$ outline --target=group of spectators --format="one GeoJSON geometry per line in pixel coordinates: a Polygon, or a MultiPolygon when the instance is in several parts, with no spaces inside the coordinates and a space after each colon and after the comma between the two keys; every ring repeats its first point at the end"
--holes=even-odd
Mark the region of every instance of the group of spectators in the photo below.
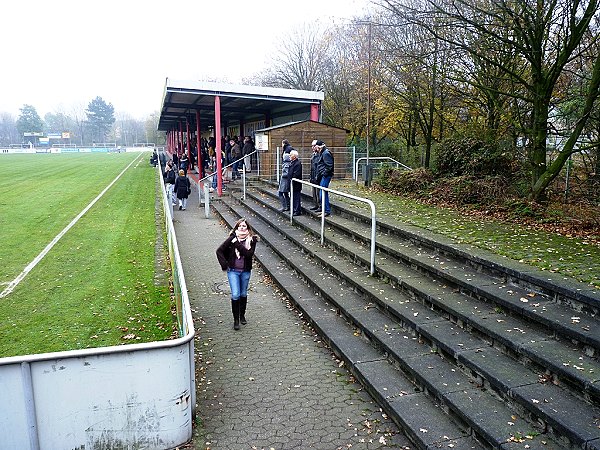
{"type": "MultiPolygon", "coordinates": [[[[247,325],[246,313],[248,302],[248,289],[252,268],[252,261],[258,240],[257,236],[246,218],[241,218],[236,222],[227,238],[216,250],[216,256],[222,270],[226,272],[231,292],[231,306],[234,330],[240,330],[242,325],[247,325]]],[[[282,206],[281,211],[291,211],[294,216],[301,216],[301,197],[302,183],[293,180],[302,180],[302,164],[298,156],[298,151],[292,147],[287,139],[282,139],[282,146],[283,152],[280,182],[278,191],[282,206]],[[290,191],[293,192],[293,204],[290,206],[290,191]]],[[[334,173],[334,157],[323,141],[319,140],[312,140],[312,147],[313,153],[311,157],[310,182],[325,188],[329,186],[334,173]]],[[[316,211],[321,209],[321,202],[324,202],[323,216],[329,216],[331,212],[328,193],[313,186],[313,200],[315,204],[310,210],[316,211]]],[[[237,152],[235,140],[232,139],[231,153],[234,159],[237,152]]]]}
{"type": "MultiPolygon", "coordinates": [[[[282,206],[281,211],[289,211],[291,206],[293,216],[298,216],[302,214],[301,207],[301,197],[302,183],[295,181],[291,179],[302,179],[302,164],[298,157],[298,152],[292,147],[287,139],[282,139],[282,145],[283,153],[280,180],[278,191],[282,206]],[[293,205],[290,205],[290,190],[293,194],[293,205]]],[[[311,145],[313,152],[310,161],[310,182],[324,188],[328,188],[334,173],[334,158],[331,152],[322,140],[313,140],[311,145]]],[[[316,204],[309,210],[318,211],[322,210],[318,215],[330,216],[331,210],[328,192],[313,186],[312,190],[313,202],[316,204]],[[322,201],[324,201],[324,208],[322,208],[322,201]]]]}
{"type": "MultiPolygon", "coordinates": [[[[301,200],[302,183],[296,181],[292,182],[292,179],[302,180],[303,170],[298,151],[292,147],[288,139],[282,139],[282,146],[283,151],[281,173],[278,193],[281,203],[281,211],[292,211],[293,216],[302,215],[301,200]],[[290,192],[293,192],[293,205],[290,204],[290,192]]],[[[185,210],[187,206],[187,199],[191,191],[191,184],[187,176],[187,171],[195,163],[189,161],[187,155],[184,151],[179,157],[176,152],[166,164],[163,176],[169,196],[174,206],[178,205],[180,210],[185,210]]],[[[311,144],[313,153],[310,159],[310,182],[324,188],[328,188],[334,173],[334,157],[323,141],[315,139],[311,144]]],[[[245,160],[255,150],[254,143],[250,137],[245,137],[241,147],[238,139],[225,136],[226,143],[222,155],[222,166],[232,163],[232,180],[239,178],[239,170],[250,170],[250,162],[245,160]]],[[[201,178],[205,177],[205,170],[216,171],[214,137],[208,139],[202,138],[200,148],[202,165],[201,178]]],[[[320,211],[318,215],[330,216],[331,210],[328,192],[313,186],[312,193],[314,205],[310,210],[315,211],[320,211]]],[[[193,149],[198,149],[196,144],[193,149]]]]}
{"type": "MultiPolygon", "coordinates": [[[[232,180],[239,178],[239,170],[243,169],[247,172],[252,171],[250,155],[255,151],[255,146],[254,142],[250,136],[246,136],[242,139],[241,137],[231,137],[227,135],[222,139],[221,146],[221,167],[234,163],[232,167],[232,180]]],[[[201,177],[204,177],[207,171],[214,173],[217,169],[216,152],[216,145],[215,138],[211,136],[208,140],[204,138],[201,139],[201,147],[203,165],[201,177]]]]}
{"type": "MultiPolygon", "coordinates": [[[[164,163],[165,170],[163,174],[168,194],[174,206],[179,205],[179,210],[185,210],[187,205],[187,199],[191,191],[191,184],[186,174],[198,162],[198,171],[203,179],[207,173],[213,173],[217,170],[216,157],[216,147],[215,138],[212,136],[207,139],[202,136],[199,147],[196,140],[192,141],[192,150],[189,155],[181,148],[172,154],[172,159],[164,163]],[[201,154],[198,159],[198,150],[201,154]]],[[[232,170],[232,181],[240,177],[239,170],[251,171],[251,155],[255,150],[254,142],[250,136],[246,136],[241,143],[238,137],[232,138],[225,136],[222,141],[222,154],[221,167],[233,163],[232,170]]],[[[151,158],[151,164],[155,166],[158,158],[155,151],[151,158]]],[[[216,176],[212,183],[216,186],[216,176]]]]}
{"type": "Polygon", "coordinates": [[[173,159],[166,162],[164,174],[163,176],[166,187],[168,200],[172,202],[173,206],[179,205],[179,210],[185,210],[187,206],[187,200],[191,191],[191,184],[187,176],[186,170],[180,167],[179,170],[173,159]]]}

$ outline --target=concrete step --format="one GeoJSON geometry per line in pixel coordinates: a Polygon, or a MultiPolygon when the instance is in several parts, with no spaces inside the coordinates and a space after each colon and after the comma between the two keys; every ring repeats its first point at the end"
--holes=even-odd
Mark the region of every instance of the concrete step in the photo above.
{"type": "MultiPolygon", "coordinates": [[[[463,262],[481,272],[489,273],[499,277],[512,284],[520,284],[522,288],[539,292],[555,300],[572,306],[577,310],[585,310],[594,314],[600,313],[600,291],[592,286],[577,281],[571,278],[547,271],[543,271],[523,263],[517,262],[471,245],[459,244],[449,238],[412,225],[398,223],[378,216],[377,221],[377,228],[380,236],[390,235],[395,236],[416,246],[431,250],[438,254],[448,256],[455,260],[463,262]]],[[[362,223],[370,226],[371,216],[365,210],[343,202],[333,202],[332,207],[332,218],[343,216],[357,223],[352,225],[352,229],[362,223]]],[[[276,187],[273,182],[263,181],[255,184],[256,189],[268,195],[276,195],[276,187]]],[[[303,193],[303,200],[312,205],[309,194],[303,193]]],[[[363,239],[369,238],[370,233],[360,233],[363,239]]]]}
{"type": "MultiPolygon", "coordinates": [[[[325,342],[345,363],[348,368],[374,398],[384,407],[386,412],[401,426],[418,448],[424,449],[443,446],[458,449],[478,449],[485,448],[468,433],[468,428],[458,425],[430,398],[419,393],[411,382],[397,369],[388,360],[345,320],[337,312],[337,308],[316,294],[308,284],[303,283],[280,256],[264,245],[258,245],[256,256],[262,267],[294,303],[301,312],[303,317],[319,332],[325,342]]],[[[240,216],[221,202],[213,205],[222,218],[231,227],[240,216]]],[[[269,233],[253,219],[252,224],[263,239],[269,233]]]]}
{"type": "MultiPolygon", "coordinates": [[[[489,299],[468,295],[473,289],[458,288],[436,274],[431,278],[420,271],[399,263],[396,259],[378,255],[377,264],[378,274],[413,296],[424,301],[426,305],[446,314],[448,318],[475,332],[492,345],[502,346],[517,357],[524,358],[537,365],[537,370],[556,381],[572,385],[596,404],[600,398],[599,382],[600,364],[588,347],[573,345],[570,337],[560,333],[560,323],[573,322],[573,326],[579,326],[576,322],[582,319],[596,323],[595,317],[573,316],[574,312],[565,306],[543,298],[541,294],[530,297],[530,292],[520,291],[518,287],[503,284],[493,285],[493,280],[482,281],[486,274],[477,273],[460,276],[458,269],[453,267],[456,277],[464,278],[464,283],[474,282],[479,290],[486,283],[489,290],[496,290],[497,303],[490,302],[489,299]],[[493,320],[488,320],[490,314],[500,314],[493,320]],[[506,309],[508,303],[514,306],[506,309]]],[[[369,265],[368,249],[343,234],[337,233],[332,221],[327,218],[326,243],[366,267],[369,265]]],[[[264,210],[269,209],[274,215],[281,215],[271,195],[263,192],[248,197],[249,201],[256,201],[264,210]]],[[[295,218],[295,223],[306,231],[317,234],[320,226],[308,215],[295,218]]],[[[588,325],[584,326],[596,335],[600,327],[588,325]]],[[[356,288],[360,289],[364,281],[356,278],[356,288]]],[[[397,247],[409,245],[402,241],[397,247]]],[[[449,260],[447,267],[454,263],[449,260]]],[[[347,267],[338,274],[343,274],[347,267]]],[[[353,267],[354,272],[360,271],[353,267]]]]}
{"type": "MultiPolygon", "coordinates": [[[[509,402],[509,392],[503,397],[492,389],[487,389],[484,384],[477,386],[477,377],[467,376],[458,365],[451,361],[466,351],[479,349],[488,345],[449,323],[442,317],[428,317],[429,310],[418,302],[407,302],[399,300],[400,309],[406,309],[402,320],[397,322],[385,313],[389,312],[376,307],[370,307],[353,288],[349,288],[334,275],[323,271],[319,264],[314,268],[315,263],[308,260],[308,255],[315,259],[323,251],[302,236],[303,232],[279,219],[260,227],[260,232],[267,243],[299,273],[320,295],[327,303],[332,305],[379,349],[393,359],[403,372],[410,375],[415,385],[428,394],[443,408],[448,409],[453,420],[461,422],[487,445],[499,446],[516,436],[527,433],[513,428],[519,414],[512,408],[523,405],[509,402]],[[485,405],[501,412],[488,424],[485,409],[470,408],[462,409],[461,396],[445,389],[431,381],[431,376],[424,377],[418,368],[421,358],[415,358],[413,353],[405,354],[407,340],[413,344],[416,338],[413,332],[419,327],[420,337],[427,335],[433,344],[432,348],[424,343],[419,343],[419,355],[427,355],[434,349],[443,347],[443,352],[453,355],[451,359],[437,357],[448,365],[444,373],[455,373],[462,380],[458,383],[468,389],[474,389],[486,393],[474,403],[479,407],[485,405]],[[279,233],[285,233],[288,240],[298,242],[304,240],[306,244],[301,252],[292,249],[292,245],[281,250],[283,238],[279,233]],[[498,416],[506,419],[506,426],[497,421],[498,416]]],[[[525,402],[523,411],[538,418],[540,414],[535,402],[525,402]]],[[[564,427],[561,436],[573,442],[579,439],[577,432],[564,427]]],[[[521,365],[530,382],[537,382],[537,376],[521,365]]],[[[504,382],[501,376],[496,376],[495,386],[510,385],[510,380],[504,382]]],[[[248,215],[248,210],[233,206],[237,216],[248,215]]],[[[260,209],[253,212],[263,216],[276,215],[275,213],[260,209]]],[[[519,419],[520,425],[532,428],[534,423],[519,419]]],[[[334,259],[341,264],[344,258],[337,259],[329,251],[328,263],[334,259]]],[[[555,421],[557,431],[565,418],[557,417],[555,421]]],[[[312,307],[318,312],[328,308],[324,307],[312,307]]],[[[330,339],[332,348],[336,348],[334,337],[330,339]]],[[[475,394],[469,391],[472,398],[475,394]]],[[[550,439],[545,434],[544,439],[550,439]]]]}
{"type": "MultiPolygon", "coordinates": [[[[476,297],[484,299],[510,311],[522,314],[552,330],[558,335],[580,342],[590,352],[597,354],[600,350],[600,322],[598,318],[600,303],[600,291],[590,286],[529,267],[472,247],[464,248],[440,236],[435,236],[422,230],[414,231],[414,227],[400,228],[378,220],[377,248],[379,261],[384,258],[398,260],[432,277],[436,277],[476,297]]],[[[350,205],[337,203],[336,214],[326,219],[329,228],[345,232],[356,243],[360,243],[364,249],[369,249],[371,218],[362,211],[350,205]]],[[[272,189],[258,186],[263,200],[267,203],[268,197],[275,198],[272,189]]],[[[387,276],[394,280],[394,273],[389,274],[382,270],[382,276],[387,276]]],[[[378,270],[387,267],[378,261],[378,270]]],[[[363,259],[367,265],[370,258],[363,259]]],[[[308,215],[315,214],[307,210],[308,215]]]]}

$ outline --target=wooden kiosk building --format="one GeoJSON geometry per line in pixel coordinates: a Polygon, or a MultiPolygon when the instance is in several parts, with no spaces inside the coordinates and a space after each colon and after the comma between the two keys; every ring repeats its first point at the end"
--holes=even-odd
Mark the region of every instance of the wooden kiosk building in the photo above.
{"type": "MultiPolygon", "coordinates": [[[[346,148],[347,142],[347,130],[311,120],[292,122],[261,129],[255,131],[255,144],[260,156],[260,174],[262,178],[277,179],[278,160],[281,156],[281,143],[283,139],[287,139],[292,147],[298,151],[303,167],[304,178],[307,179],[310,172],[310,159],[312,155],[312,149],[311,144],[314,139],[322,140],[331,149],[336,147],[341,148],[346,148]]],[[[349,163],[350,155],[345,152],[335,151],[335,178],[342,178],[346,176],[346,167],[349,163]]]]}

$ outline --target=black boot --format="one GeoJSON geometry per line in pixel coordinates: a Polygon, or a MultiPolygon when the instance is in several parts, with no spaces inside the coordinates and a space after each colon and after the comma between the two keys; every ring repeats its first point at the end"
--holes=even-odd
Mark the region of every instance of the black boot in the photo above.
{"type": "Polygon", "coordinates": [[[237,301],[232,299],[231,303],[232,305],[232,311],[234,319],[234,330],[239,330],[240,328],[240,302],[238,299],[237,301]]]}
{"type": "Polygon", "coordinates": [[[240,297],[239,300],[240,305],[239,309],[240,315],[240,321],[243,326],[247,323],[245,316],[246,309],[247,303],[247,297],[240,297]]]}

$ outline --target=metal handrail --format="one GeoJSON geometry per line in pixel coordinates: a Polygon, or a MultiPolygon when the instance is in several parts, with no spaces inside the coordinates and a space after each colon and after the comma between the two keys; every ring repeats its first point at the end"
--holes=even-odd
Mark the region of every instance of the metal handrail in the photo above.
{"type": "MultiPolygon", "coordinates": [[[[203,189],[201,188],[200,183],[209,178],[213,176],[218,176],[217,170],[209,175],[207,175],[196,182],[198,187],[199,205],[201,204],[202,197],[201,193],[204,192],[205,206],[205,217],[208,218],[210,217],[210,196],[209,187],[207,183],[203,183],[203,189]]],[[[251,156],[256,153],[258,153],[258,149],[246,155],[244,155],[238,159],[222,167],[221,171],[231,166],[237,162],[244,160],[247,157],[251,156]]],[[[242,191],[243,189],[242,199],[246,201],[246,172],[244,169],[242,172],[242,191]]]]}
{"type": "MultiPolygon", "coordinates": [[[[376,209],[374,203],[370,200],[365,198],[359,197],[343,192],[328,188],[295,178],[292,178],[290,192],[290,204],[293,205],[293,200],[294,194],[292,186],[293,186],[293,182],[298,182],[312,187],[339,195],[354,200],[366,203],[371,207],[371,238],[370,261],[370,273],[372,276],[375,272],[375,259],[376,237],[376,209]]],[[[321,245],[324,244],[325,203],[322,199],[321,204],[321,245]]],[[[290,209],[290,223],[293,223],[293,207],[291,206],[290,209]]]]}
{"type": "MultiPolygon", "coordinates": [[[[244,156],[243,156],[227,165],[221,167],[221,170],[225,169],[233,165],[233,164],[242,160],[249,156],[254,155],[252,154],[258,153],[258,150],[256,150],[244,156]]],[[[216,173],[217,173],[215,170],[214,172],[198,180],[198,184],[199,183],[212,176],[216,173]]]]}
{"type": "Polygon", "coordinates": [[[396,165],[397,167],[400,166],[407,170],[411,170],[413,169],[409,167],[390,157],[361,157],[356,160],[355,167],[355,179],[358,184],[358,170],[359,162],[362,160],[389,160],[393,161],[396,165]]]}

